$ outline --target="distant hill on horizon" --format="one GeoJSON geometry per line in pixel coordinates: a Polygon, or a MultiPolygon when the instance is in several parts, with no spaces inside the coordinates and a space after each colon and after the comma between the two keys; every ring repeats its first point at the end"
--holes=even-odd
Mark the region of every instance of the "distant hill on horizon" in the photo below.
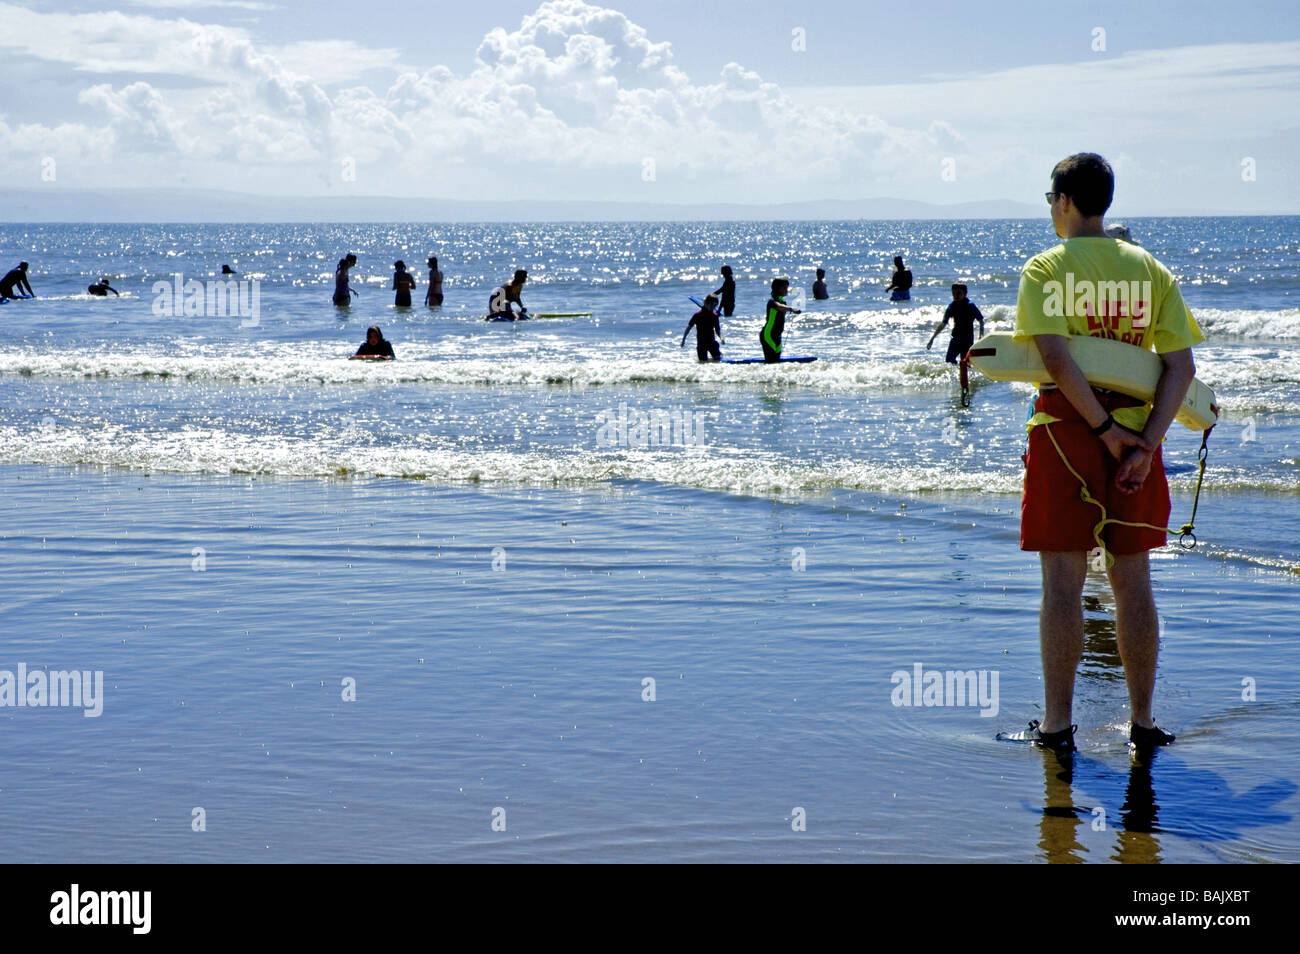
{"type": "MultiPolygon", "coordinates": [[[[0,189],[0,222],[57,222],[148,223],[161,222],[474,222],[838,220],[1047,218],[1046,206],[1005,200],[987,200],[944,205],[913,200],[882,198],[755,204],[733,203],[656,203],[599,201],[473,200],[379,196],[272,196],[217,190],[187,189],[75,189],[50,186],[39,189],[0,189]]],[[[1260,213],[1192,209],[1165,215],[1256,215],[1260,213]]],[[[1144,213],[1130,212],[1115,216],[1142,217],[1144,213]]]]}

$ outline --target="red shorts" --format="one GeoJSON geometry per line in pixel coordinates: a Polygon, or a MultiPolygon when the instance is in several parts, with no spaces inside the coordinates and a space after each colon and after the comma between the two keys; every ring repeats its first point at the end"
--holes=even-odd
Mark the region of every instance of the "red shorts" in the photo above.
{"type": "MultiPolygon", "coordinates": [[[[1167,527],[1171,507],[1161,450],[1157,448],[1147,477],[1138,492],[1125,495],[1114,486],[1118,463],[1060,390],[1051,389],[1041,392],[1033,407],[1060,419],[1058,423],[1036,426],[1030,431],[1022,507],[1021,549],[1029,551],[1091,551],[1098,545],[1092,531],[1103,515],[1098,507],[1081,499],[1079,482],[1066,467],[1047,433],[1048,426],[1073,468],[1083,477],[1092,496],[1103,504],[1108,518],[1167,527]]],[[[1129,555],[1165,546],[1166,532],[1107,523],[1100,537],[1112,555],[1129,555]]],[[[1097,392],[1098,399],[1107,411],[1141,403],[1120,394],[1097,392]]]]}

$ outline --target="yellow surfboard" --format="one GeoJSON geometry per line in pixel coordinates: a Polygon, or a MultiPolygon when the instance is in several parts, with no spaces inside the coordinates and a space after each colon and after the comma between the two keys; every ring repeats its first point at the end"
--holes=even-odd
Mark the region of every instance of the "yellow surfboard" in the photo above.
{"type": "MultiPolygon", "coordinates": [[[[1153,401],[1164,365],[1155,353],[1131,344],[1106,339],[1071,335],[1068,340],[1071,355],[1091,385],[1135,397],[1149,404],[1153,401]]],[[[1017,340],[1005,332],[985,335],[969,351],[970,363],[989,379],[1000,381],[1021,381],[1037,384],[1052,383],[1032,338],[1017,340]]],[[[1218,421],[1219,410],[1213,390],[1198,379],[1193,379],[1176,418],[1178,422],[1195,431],[1205,431],[1218,421]]]]}

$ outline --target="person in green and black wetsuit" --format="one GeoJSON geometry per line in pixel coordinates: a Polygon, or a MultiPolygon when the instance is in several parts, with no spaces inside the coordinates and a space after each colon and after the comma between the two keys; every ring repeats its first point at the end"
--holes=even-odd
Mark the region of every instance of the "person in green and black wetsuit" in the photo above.
{"type": "Polygon", "coordinates": [[[760,336],[760,344],[762,348],[765,362],[771,363],[779,361],[782,347],[781,343],[784,327],[786,314],[800,314],[800,310],[785,304],[784,299],[789,290],[789,279],[779,278],[771,282],[771,297],[766,305],[765,321],[760,336]]]}

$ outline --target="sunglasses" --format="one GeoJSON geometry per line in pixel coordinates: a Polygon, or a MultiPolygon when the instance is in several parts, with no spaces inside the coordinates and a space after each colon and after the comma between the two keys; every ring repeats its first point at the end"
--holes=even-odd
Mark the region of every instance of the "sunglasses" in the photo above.
{"type": "Polygon", "coordinates": [[[1057,192],[1046,192],[1045,195],[1046,200],[1049,205],[1053,203],[1056,196],[1062,195],[1065,193],[1057,192]]]}

